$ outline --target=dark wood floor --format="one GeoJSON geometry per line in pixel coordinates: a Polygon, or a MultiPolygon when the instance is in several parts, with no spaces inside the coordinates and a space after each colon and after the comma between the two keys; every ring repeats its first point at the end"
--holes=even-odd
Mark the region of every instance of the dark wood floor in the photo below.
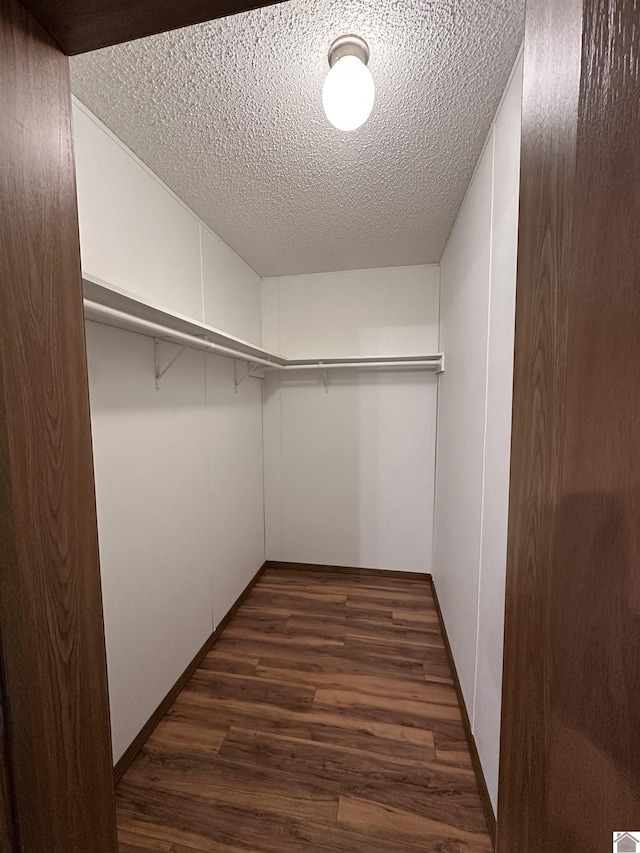
{"type": "Polygon", "coordinates": [[[121,853],[160,851],[167,853],[304,853],[457,853],[492,850],[429,585],[420,580],[268,569],[116,788],[121,853]]]}

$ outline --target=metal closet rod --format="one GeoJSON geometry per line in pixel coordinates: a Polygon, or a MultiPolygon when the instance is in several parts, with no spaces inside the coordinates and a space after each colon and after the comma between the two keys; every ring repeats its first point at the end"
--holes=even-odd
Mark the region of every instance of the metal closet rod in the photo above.
{"type": "MultiPolygon", "coordinates": [[[[383,360],[375,361],[355,361],[346,360],[339,362],[327,363],[320,361],[316,363],[304,364],[288,364],[283,366],[283,370],[323,370],[351,368],[384,367],[395,367],[404,369],[414,367],[427,367],[438,368],[442,359],[438,356],[431,359],[412,359],[388,361],[383,360]]],[[[274,367],[274,365],[269,365],[269,367],[274,367]]]]}
{"type": "Polygon", "coordinates": [[[441,366],[441,355],[421,359],[362,361],[348,359],[341,362],[324,362],[320,360],[316,363],[280,364],[261,357],[251,355],[207,340],[193,335],[175,330],[171,328],[101,304],[88,299],[83,299],[85,309],[89,314],[120,322],[144,331],[157,338],[168,339],[188,347],[208,351],[273,370],[287,371],[292,370],[328,370],[342,368],[376,368],[380,367],[423,368],[429,367],[436,369],[441,366]]]}

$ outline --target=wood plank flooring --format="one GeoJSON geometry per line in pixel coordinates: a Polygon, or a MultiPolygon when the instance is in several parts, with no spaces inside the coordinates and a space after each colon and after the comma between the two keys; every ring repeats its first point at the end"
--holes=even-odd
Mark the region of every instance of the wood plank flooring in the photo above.
{"type": "Polygon", "coordinates": [[[116,787],[120,853],[203,853],[461,853],[492,850],[430,588],[425,581],[370,575],[349,575],[300,570],[268,569],[116,787]]]}

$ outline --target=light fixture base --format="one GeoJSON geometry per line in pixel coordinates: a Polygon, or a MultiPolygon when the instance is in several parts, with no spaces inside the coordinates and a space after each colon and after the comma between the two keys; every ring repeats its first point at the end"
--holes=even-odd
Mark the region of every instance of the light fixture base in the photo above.
{"type": "Polygon", "coordinates": [[[369,46],[365,40],[358,36],[353,34],[338,37],[332,44],[329,49],[328,55],[329,65],[331,68],[341,59],[346,56],[355,56],[361,60],[365,66],[368,65],[370,54],[369,46]]]}

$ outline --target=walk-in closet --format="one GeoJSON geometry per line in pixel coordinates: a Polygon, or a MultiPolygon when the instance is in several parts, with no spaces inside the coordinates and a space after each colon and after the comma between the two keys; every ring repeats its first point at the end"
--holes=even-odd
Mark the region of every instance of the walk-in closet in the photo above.
{"type": "Polygon", "coordinates": [[[544,853],[636,849],[640,774],[637,537],[640,524],[637,384],[640,244],[638,3],[630,0],[280,0],[0,0],[0,853],[544,853]]]}
{"type": "MultiPolygon", "coordinates": [[[[123,811],[121,833],[144,849],[143,813],[155,814],[148,836],[168,840],[166,821],[144,798],[145,788],[170,798],[184,790],[206,797],[208,775],[199,761],[230,754],[211,775],[211,803],[226,767],[241,789],[232,800],[246,820],[266,785],[239,779],[239,765],[258,775],[270,749],[302,750],[294,771],[305,775],[305,740],[277,740],[301,724],[298,702],[325,733],[355,706],[354,718],[374,742],[368,719],[389,725],[388,754],[363,766],[386,777],[416,725],[423,730],[411,747],[429,763],[454,806],[417,794],[414,806],[386,801],[379,786],[360,802],[347,788],[315,812],[291,779],[282,803],[303,801],[305,822],[336,825],[334,803],[354,834],[372,796],[383,839],[396,831],[378,810],[394,803],[407,816],[407,851],[432,819],[434,839],[482,850],[487,831],[480,796],[490,816],[497,794],[520,144],[522,6],[405,4],[295,1],[80,56],[72,61],[73,112],[94,458],[114,762],[123,811]],[[334,39],[353,32],[353,43],[337,47],[369,72],[376,89],[370,116],[348,133],[332,125],[321,99],[334,39]],[[432,577],[465,710],[461,714],[430,585],[432,577]],[[316,655],[328,672],[301,677],[316,655]],[[282,694],[293,691],[293,719],[282,712],[282,694]],[[394,667],[369,670],[378,653],[394,667]],[[173,762],[182,768],[179,786],[168,770],[173,762]],[[360,38],[367,47],[366,67],[357,54],[360,38]],[[307,653],[289,660],[290,647],[307,653]]],[[[271,820],[300,821],[300,814],[279,815],[271,802],[271,820]]],[[[337,755],[309,750],[310,764],[337,755]]],[[[424,768],[411,784],[425,788],[424,768]]],[[[349,832],[333,847],[347,850],[349,832]]]]}

